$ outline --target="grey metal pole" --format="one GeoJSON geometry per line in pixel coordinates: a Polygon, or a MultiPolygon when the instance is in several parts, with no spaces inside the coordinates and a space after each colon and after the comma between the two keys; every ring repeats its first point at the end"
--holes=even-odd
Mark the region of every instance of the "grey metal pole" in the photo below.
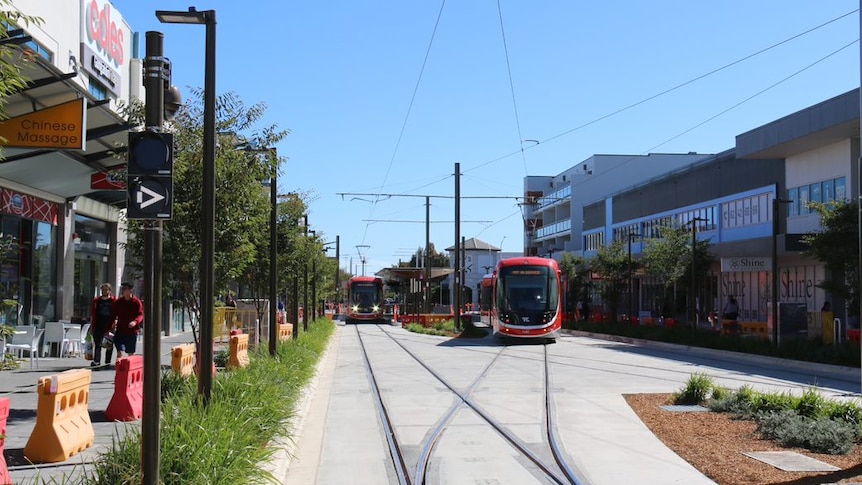
{"type": "Polygon", "coordinates": [[[270,355],[275,356],[277,352],[277,345],[278,334],[276,314],[277,308],[277,280],[276,276],[277,268],[277,189],[277,176],[278,162],[276,157],[275,164],[273,168],[273,174],[270,181],[271,188],[270,193],[271,210],[270,217],[270,246],[269,291],[270,295],[269,314],[269,344],[268,346],[270,355]]]}
{"type": "MultiPolygon", "coordinates": [[[[303,311],[302,322],[303,330],[307,331],[308,326],[307,325],[309,311],[308,308],[308,265],[307,256],[304,257],[303,274],[303,311]]],[[[306,213],[304,216],[304,243],[307,244],[308,232],[308,217],[306,213]]]]}
{"type": "MultiPolygon", "coordinates": [[[[144,227],[144,312],[146,319],[144,334],[143,404],[141,429],[142,435],[141,454],[142,484],[158,484],[160,480],[160,442],[161,364],[160,360],[161,326],[161,266],[160,262],[162,235],[162,225],[160,221],[144,220],[144,227]]],[[[146,128],[161,132],[164,119],[164,74],[163,33],[149,30],[146,34],[145,85],[146,93],[145,120],[146,128]]],[[[118,323],[125,326],[126,321],[118,323]]]]}
{"type": "Polygon", "coordinates": [[[341,303],[340,294],[340,236],[336,234],[336,253],[335,258],[336,262],[335,273],[335,312],[336,314],[341,303]]]}
{"type": "Polygon", "coordinates": [[[778,303],[780,299],[779,294],[778,260],[777,241],[777,236],[779,229],[778,219],[779,209],[778,193],[772,201],[772,231],[771,246],[772,260],[771,264],[772,278],[772,285],[773,289],[771,314],[772,318],[772,338],[773,344],[777,346],[780,338],[779,325],[778,303]]]}
{"type": "Polygon", "coordinates": [[[430,248],[430,196],[426,196],[426,221],[425,256],[424,260],[425,272],[423,292],[424,304],[423,313],[431,313],[430,289],[431,281],[430,248]]]}
{"type": "Polygon", "coordinates": [[[457,331],[461,330],[460,319],[461,295],[460,246],[460,173],[460,163],[455,162],[455,212],[454,216],[455,236],[454,257],[455,261],[454,266],[454,283],[453,300],[454,326],[457,331]]]}

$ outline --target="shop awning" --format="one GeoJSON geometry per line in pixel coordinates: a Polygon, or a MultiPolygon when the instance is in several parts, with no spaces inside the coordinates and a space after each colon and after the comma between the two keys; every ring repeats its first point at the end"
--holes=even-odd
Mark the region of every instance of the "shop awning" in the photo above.
{"type": "Polygon", "coordinates": [[[25,89],[7,98],[6,112],[11,118],[82,98],[86,99],[86,150],[75,150],[3,147],[3,157],[0,161],[0,178],[4,179],[67,199],[83,195],[99,201],[121,207],[125,207],[126,193],[122,190],[92,190],[91,185],[91,175],[125,163],[124,157],[130,125],[112,111],[107,101],[99,101],[73,80],[79,75],[75,72],[63,73],[51,64],[37,56],[31,62],[23,63],[22,74],[30,81],[25,89]]]}

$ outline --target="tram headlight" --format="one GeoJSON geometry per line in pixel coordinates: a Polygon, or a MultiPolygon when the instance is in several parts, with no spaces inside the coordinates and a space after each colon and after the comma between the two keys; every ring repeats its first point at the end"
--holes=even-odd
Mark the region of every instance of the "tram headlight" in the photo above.
{"type": "Polygon", "coordinates": [[[359,310],[359,306],[357,305],[353,305],[352,307],[352,311],[354,312],[358,312],[359,310]]]}
{"type": "Polygon", "coordinates": [[[372,309],[374,311],[372,312],[376,312],[379,311],[379,307],[378,305],[374,305],[372,309]]]}

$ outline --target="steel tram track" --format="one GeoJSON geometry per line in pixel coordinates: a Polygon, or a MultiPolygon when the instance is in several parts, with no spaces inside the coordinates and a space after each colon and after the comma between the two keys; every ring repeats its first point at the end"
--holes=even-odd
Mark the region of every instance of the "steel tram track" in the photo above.
{"type": "Polygon", "coordinates": [[[550,450],[557,466],[550,465],[530,450],[524,442],[508,430],[479,405],[471,396],[472,392],[486,376],[488,372],[507,347],[502,348],[463,392],[459,392],[451,384],[393,336],[378,325],[377,328],[392,340],[436,379],[460,399],[444,415],[432,432],[421,452],[413,478],[409,475],[402,450],[398,446],[394,428],[385,405],[382,400],[359,328],[356,329],[363,355],[366,371],[371,378],[377,408],[385,427],[390,450],[399,480],[399,484],[414,485],[423,485],[433,449],[453,418],[462,407],[466,406],[476,413],[503,438],[543,472],[554,482],[560,485],[570,484],[579,485],[586,485],[590,483],[585,477],[584,473],[566,462],[557,434],[555,420],[555,411],[551,394],[550,372],[547,348],[543,348],[544,362],[544,422],[550,450]]]}

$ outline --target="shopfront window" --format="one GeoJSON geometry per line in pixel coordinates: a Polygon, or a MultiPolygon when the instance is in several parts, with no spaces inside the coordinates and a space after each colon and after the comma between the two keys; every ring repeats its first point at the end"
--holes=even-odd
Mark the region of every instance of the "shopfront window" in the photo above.
{"type": "Polygon", "coordinates": [[[22,237],[22,220],[16,217],[4,216],[0,218],[0,320],[7,324],[18,324],[19,307],[21,303],[20,286],[21,279],[20,270],[21,249],[23,244],[22,237]]]}
{"type": "Polygon", "coordinates": [[[43,317],[45,321],[57,319],[55,308],[54,299],[56,284],[55,257],[55,237],[56,231],[53,225],[42,222],[35,222],[35,238],[33,254],[33,267],[32,304],[33,314],[43,317]]]}
{"type": "Polygon", "coordinates": [[[72,239],[75,251],[75,266],[74,279],[75,295],[73,305],[73,319],[90,319],[90,303],[97,294],[100,285],[108,280],[108,259],[110,247],[106,222],[76,215],[72,239]]]}

